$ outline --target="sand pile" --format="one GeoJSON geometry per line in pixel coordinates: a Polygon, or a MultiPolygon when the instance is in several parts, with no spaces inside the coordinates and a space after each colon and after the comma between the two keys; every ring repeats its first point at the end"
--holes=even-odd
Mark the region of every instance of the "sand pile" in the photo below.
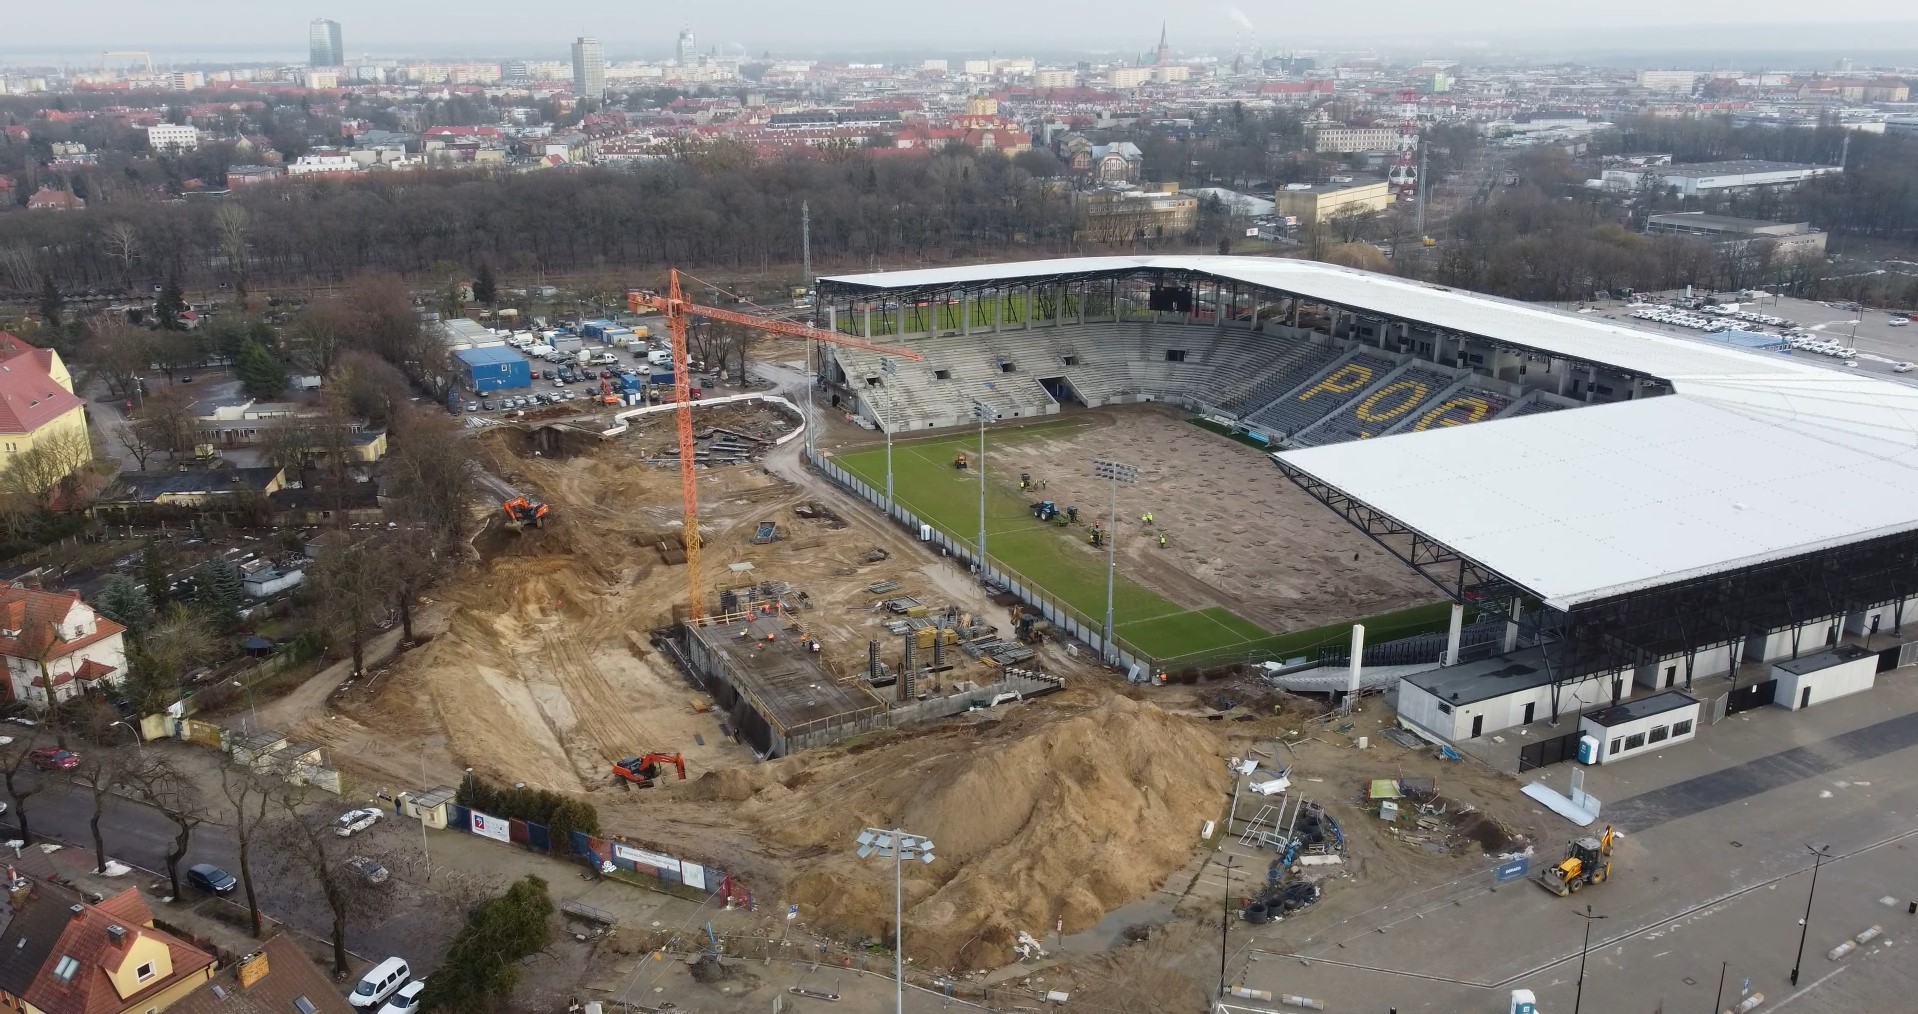
{"type": "Polygon", "coordinates": [[[1201,824],[1222,811],[1226,774],[1219,741],[1207,730],[1144,704],[1120,698],[1063,721],[1007,723],[967,742],[968,728],[937,738],[940,748],[917,754],[888,747],[867,757],[840,757],[809,766],[805,755],[752,771],[727,773],[689,787],[688,796],[734,801],[769,836],[824,849],[819,866],[796,877],[785,892],[816,926],[842,935],[886,937],[891,930],[891,872],[882,862],[843,861],[850,839],[863,825],[902,826],[934,838],[939,861],[906,872],[906,950],[923,966],[988,969],[1008,962],[1019,929],[1041,936],[1063,918],[1066,933],[1090,927],[1111,909],[1148,894],[1187,860],[1201,824]]]}

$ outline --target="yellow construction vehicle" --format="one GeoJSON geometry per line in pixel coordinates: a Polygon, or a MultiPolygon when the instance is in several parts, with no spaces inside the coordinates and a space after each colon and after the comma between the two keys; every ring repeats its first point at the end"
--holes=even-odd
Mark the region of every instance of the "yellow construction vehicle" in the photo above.
{"type": "Polygon", "coordinates": [[[1601,883],[1608,879],[1611,870],[1610,858],[1615,844],[1616,832],[1609,824],[1601,837],[1582,837],[1569,843],[1567,857],[1558,864],[1541,871],[1535,879],[1539,885],[1562,897],[1577,891],[1588,883],[1601,883]]]}
{"type": "Polygon", "coordinates": [[[967,455],[963,452],[960,452],[955,455],[953,463],[954,467],[961,470],[968,469],[969,463],[967,455]]]}

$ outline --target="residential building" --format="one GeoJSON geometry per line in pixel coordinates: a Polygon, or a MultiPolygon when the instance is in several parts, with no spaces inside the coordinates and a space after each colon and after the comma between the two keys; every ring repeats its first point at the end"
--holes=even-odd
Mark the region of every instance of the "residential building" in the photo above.
{"type": "Polygon", "coordinates": [[[1152,80],[1154,68],[1148,67],[1116,67],[1109,70],[1106,75],[1108,86],[1115,89],[1131,89],[1138,88],[1152,80]]]}
{"type": "Polygon", "coordinates": [[[124,625],[100,616],[74,592],[51,592],[0,584],[0,655],[5,658],[8,677],[6,688],[7,698],[42,710],[80,694],[122,684],[125,678],[124,625]]]}
{"type": "Polygon", "coordinates": [[[84,209],[87,202],[70,191],[43,186],[29,197],[26,207],[30,210],[46,210],[59,211],[84,209]]]}
{"type": "Polygon", "coordinates": [[[56,350],[36,348],[12,335],[0,331],[0,472],[17,458],[39,447],[61,458],[68,474],[84,466],[91,457],[84,402],[74,394],[71,376],[56,350]]]}
{"type": "Polygon", "coordinates": [[[345,61],[341,25],[337,22],[325,19],[313,19],[309,26],[309,66],[317,68],[328,68],[342,66],[345,61]]]}
{"type": "Polygon", "coordinates": [[[1697,72],[1686,70],[1639,70],[1636,75],[1636,86],[1645,90],[1689,94],[1696,88],[1697,72]]]}
{"type": "Polygon", "coordinates": [[[155,124],[147,128],[147,137],[150,148],[156,153],[191,151],[199,147],[199,131],[193,125],[155,124]]]}
{"type": "Polygon", "coordinates": [[[246,497],[266,498],[286,487],[283,470],[273,465],[249,468],[179,468],[163,471],[121,473],[112,484],[97,497],[89,514],[124,517],[140,509],[155,508],[198,508],[230,499],[246,497]]]}
{"type": "Polygon", "coordinates": [[[1372,150],[1392,150],[1398,145],[1399,131],[1395,128],[1361,128],[1333,125],[1316,127],[1310,131],[1312,150],[1318,153],[1347,153],[1372,150]]]}
{"type": "Polygon", "coordinates": [[[1786,223],[1707,214],[1700,212],[1686,212],[1654,215],[1647,220],[1646,233],[1682,235],[1705,239],[1719,245],[1746,244],[1761,240],[1773,242],[1775,254],[1781,256],[1822,256],[1826,248],[1827,233],[1811,227],[1810,222],[1786,223]]]}
{"type": "Polygon", "coordinates": [[[1706,193],[1725,193],[1771,187],[1790,188],[1820,176],[1842,173],[1842,168],[1837,166],[1752,160],[1723,161],[1638,168],[1607,168],[1602,175],[1602,185],[1608,189],[1635,190],[1648,185],[1673,192],[1682,197],[1696,197],[1706,193]]]}
{"type": "Polygon", "coordinates": [[[1059,137],[1055,145],[1055,152],[1071,171],[1101,183],[1135,183],[1140,180],[1144,156],[1138,146],[1129,141],[1099,145],[1093,143],[1082,134],[1070,133],[1059,137]]]}
{"type": "Polygon", "coordinates": [[[1119,243],[1189,235],[1196,225],[1198,198],[1178,192],[1177,184],[1157,184],[1153,190],[1130,188],[1104,188],[1079,194],[1080,232],[1078,238],[1082,242],[1119,243]]]}
{"type": "Polygon", "coordinates": [[[572,45],[573,87],[576,98],[597,101],[604,98],[606,91],[606,79],[603,52],[600,41],[594,37],[577,37],[572,45]]]}
{"type": "Polygon", "coordinates": [[[227,179],[230,187],[247,187],[277,181],[285,176],[285,170],[280,167],[253,165],[230,166],[227,171],[227,179]]]}
{"type": "Polygon", "coordinates": [[[334,151],[317,151],[300,157],[286,169],[288,175],[292,177],[320,174],[343,173],[358,173],[363,171],[363,167],[356,162],[349,153],[334,151]]]}
{"type": "Polygon", "coordinates": [[[1296,217],[1303,227],[1323,223],[1338,214],[1386,210],[1394,201],[1392,190],[1387,180],[1375,178],[1334,177],[1331,181],[1320,184],[1290,184],[1274,194],[1275,211],[1277,215],[1296,217]]]}
{"type": "Polygon", "coordinates": [[[0,1007],[35,1014],[148,1014],[169,1009],[215,976],[216,956],[156,926],[154,917],[136,888],[128,888],[95,904],[76,891],[48,881],[37,881],[12,894],[10,915],[0,940],[0,1007]]]}
{"type": "Polygon", "coordinates": [[[165,1010],[169,1014],[299,1014],[358,1014],[340,994],[339,987],[305,955],[296,940],[280,932],[165,1010]]]}
{"type": "Polygon", "coordinates": [[[1043,70],[1035,72],[1033,83],[1036,88],[1070,88],[1077,87],[1079,79],[1078,72],[1071,70],[1043,70]]]}

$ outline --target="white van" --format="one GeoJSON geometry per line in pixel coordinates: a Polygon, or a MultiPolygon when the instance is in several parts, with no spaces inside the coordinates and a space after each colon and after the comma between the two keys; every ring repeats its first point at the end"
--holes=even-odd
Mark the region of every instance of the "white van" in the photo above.
{"type": "Polygon", "coordinates": [[[655,349],[648,351],[646,356],[647,362],[653,365],[667,365],[671,363],[673,357],[670,349],[655,349]]]}
{"type": "Polygon", "coordinates": [[[398,957],[390,957],[371,969],[356,985],[348,998],[349,1004],[356,1008],[373,1008],[379,1006],[410,980],[410,969],[406,961],[398,957]]]}

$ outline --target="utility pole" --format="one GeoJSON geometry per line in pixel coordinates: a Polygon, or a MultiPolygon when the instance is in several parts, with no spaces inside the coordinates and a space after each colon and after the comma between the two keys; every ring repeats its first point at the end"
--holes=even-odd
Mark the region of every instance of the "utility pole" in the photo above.
{"type": "Polygon", "coordinates": [[[1225,892],[1222,904],[1220,968],[1218,994],[1221,998],[1226,995],[1226,975],[1228,936],[1232,899],[1230,892],[1231,875],[1237,864],[1237,857],[1229,854],[1222,863],[1225,873],[1225,892]]]}
{"type": "Polygon", "coordinates": [[[1717,994],[1713,1009],[1714,1014],[1717,1014],[1722,1008],[1722,998],[1725,979],[1728,968],[1728,962],[1721,962],[1721,975],[1718,986],[1717,994]]]}
{"type": "Polygon", "coordinates": [[[814,285],[810,248],[810,226],[809,201],[802,201],[802,285],[810,291],[814,285]]]}

